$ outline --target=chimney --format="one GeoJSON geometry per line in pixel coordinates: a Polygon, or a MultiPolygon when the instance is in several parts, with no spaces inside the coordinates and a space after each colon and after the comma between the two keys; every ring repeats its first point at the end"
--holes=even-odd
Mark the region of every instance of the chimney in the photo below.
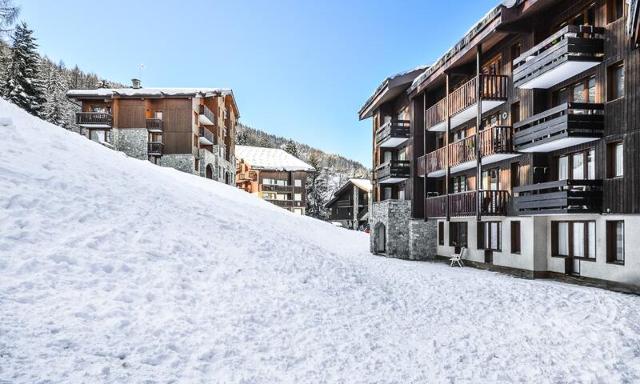
{"type": "Polygon", "coordinates": [[[131,80],[132,82],[132,88],[135,89],[140,89],[141,87],[141,81],[139,79],[135,79],[135,78],[131,80]]]}

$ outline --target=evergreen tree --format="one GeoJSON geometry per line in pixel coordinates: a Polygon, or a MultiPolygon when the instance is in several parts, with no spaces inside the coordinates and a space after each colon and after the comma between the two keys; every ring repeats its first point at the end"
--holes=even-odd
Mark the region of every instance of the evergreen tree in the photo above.
{"type": "Polygon", "coordinates": [[[45,102],[41,81],[39,73],[40,58],[36,50],[37,44],[32,32],[24,22],[17,25],[14,34],[12,47],[11,60],[4,86],[4,96],[15,104],[36,116],[40,116],[45,102]]]}
{"type": "Polygon", "coordinates": [[[45,58],[42,62],[42,68],[41,73],[43,76],[44,92],[46,100],[42,112],[42,116],[45,120],[62,127],[66,127],[67,123],[68,106],[68,102],[66,98],[66,92],[68,88],[66,84],[66,80],[63,73],[63,65],[57,66],[49,60],[45,58]]]}
{"type": "Polygon", "coordinates": [[[288,153],[297,158],[299,157],[298,149],[295,143],[291,140],[289,140],[289,142],[285,145],[284,150],[288,153]]]}
{"type": "Polygon", "coordinates": [[[19,8],[13,4],[13,0],[0,0],[0,35],[1,35],[9,31],[14,22],[16,21],[19,14],[19,8]]]}
{"type": "Polygon", "coordinates": [[[325,219],[329,216],[325,205],[330,195],[328,179],[328,175],[326,171],[321,165],[321,160],[318,154],[314,152],[312,152],[307,162],[317,170],[314,172],[310,172],[307,181],[307,215],[313,217],[321,219],[325,219]]]}
{"type": "Polygon", "coordinates": [[[248,145],[248,136],[245,130],[238,130],[237,134],[236,135],[236,144],[239,145],[248,145]]]}

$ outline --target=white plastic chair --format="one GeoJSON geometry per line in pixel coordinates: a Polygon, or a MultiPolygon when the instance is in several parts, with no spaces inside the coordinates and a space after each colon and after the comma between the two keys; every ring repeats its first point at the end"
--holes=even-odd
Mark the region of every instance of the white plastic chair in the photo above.
{"type": "Polygon", "coordinates": [[[456,263],[459,267],[463,267],[464,265],[462,260],[463,258],[466,254],[467,249],[465,247],[461,248],[460,254],[454,254],[450,259],[450,266],[452,267],[456,265],[456,263]]]}

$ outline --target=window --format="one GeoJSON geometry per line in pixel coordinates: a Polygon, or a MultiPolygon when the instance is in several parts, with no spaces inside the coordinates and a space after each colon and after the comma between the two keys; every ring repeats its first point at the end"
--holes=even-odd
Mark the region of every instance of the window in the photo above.
{"type": "Polygon", "coordinates": [[[477,236],[478,242],[478,249],[484,249],[488,250],[501,251],[501,233],[500,222],[479,222],[478,225],[478,232],[477,236]]]}
{"type": "Polygon", "coordinates": [[[608,145],[608,161],[609,159],[608,168],[608,178],[622,177],[624,172],[623,159],[624,161],[623,149],[623,145],[620,141],[616,143],[612,143],[608,145]]]}
{"type": "Polygon", "coordinates": [[[607,259],[608,263],[624,264],[624,221],[607,221],[606,223],[607,259]]]}
{"type": "Polygon", "coordinates": [[[514,124],[520,121],[520,103],[518,102],[511,104],[511,123],[514,124]]]}
{"type": "Polygon", "coordinates": [[[438,222],[438,244],[442,246],[444,246],[444,222],[438,222]]]}
{"type": "Polygon", "coordinates": [[[453,193],[463,192],[467,191],[467,179],[465,175],[461,176],[453,177],[452,182],[453,183],[452,188],[453,193]]]}
{"type": "Polygon", "coordinates": [[[558,158],[558,180],[572,179],[573,180],[591,180],[595,179],[595,149],[590,149],[585,151],[577,152],[567,155],[562,156],[558,158]]]}
{"type": "Polygon", "coordinates": [[[607,71],[607,79],[608,101],[616,100],[624,96],[624,66],[622,62],[620,62],[610,66],[607,71]]]}
{"type": "Polygon", "coordinates": [[[569,222],[551,222],[552,248],[552,256],[577,257],[575,258],[595,259],[596,253],[596,248],[595,221],[573,221],[569,222]]]}
{"type": "Polygon", "coordinates": [[[161,111],[155,111],[154,114],[154,118],[157,119],[162,120],[163,118],[163,112],[161,111]]]}
{"type": "Polygon", "coordinates": [[[563,156],[559,158],[558,165],[558,180],[563,180],[568,179],[568,158],[567,156],[563,156]]]}
{"type": "Polygon", "coordinates": [[[302,194],[298,193],[295,193],[294,196],[294,200],[297,201],[302,201],[302,194]]]}
{"type": "Polygon", "coordinates": [[[301,187],[302,185],[302,179],[295,179],[294,182],[294,186],[297,187],[301,187]]]}
{"type": "Polygon", "coordinates": [[[582,79],[557,91],[553,92],[552,97],[554,106],[569,102],[588,103],[593,103],[597,102],[596,81],[594,76],[582,79]]]}
{"type": "Polygon", "coordinates": [[[499,190],[499,168],[495,168],[482,172],[482,186],[484,190],[499,190]]]}
{"type": "Polygon", "coordinates": [[[571,178],[575,180],[581,180],[585,178],[584,153],[579,152],[574,154],[571,156],[572,164],[571,170],[572,170],[571,178]]]}
{"type": "Polygon", "coordinates": [[[612,22],[617,20],[623,17],[624,13],[624,0],[607,0],[606,12],[607,14],[607,22],[611,23],[612,22]]]}
{"type": "Polygon", "coordinates": [[[511,253],[517,254],[521,254],[521,236],[520,221],[513,221],[510,223],[511,247],[511,253]]]}
{"type": "Polygon", "coordinates": [[[449,222],[449,245],[457,247],[467,247],[467,222],[449,222]]]}
{"type": "Polygon", "coordinates": [[[510,167],[511,187],[516,187],[520,186],[520,163],[518,162],[513,162],[515,163],[511,163],[510,167]]]}

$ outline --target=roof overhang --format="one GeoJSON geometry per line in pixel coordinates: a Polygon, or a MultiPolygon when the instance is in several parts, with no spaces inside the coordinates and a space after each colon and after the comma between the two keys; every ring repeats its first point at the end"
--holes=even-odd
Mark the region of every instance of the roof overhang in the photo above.
{"type": "Polygon", "coordinates": [[[422,66],[387,78],[380,84],[371,97],[369,97],[358,113],[360,121],[372,116],[374,111],[381,105],[395,98],[404,92],[418,75],[424,71],[427,67],[422,66]]]}

